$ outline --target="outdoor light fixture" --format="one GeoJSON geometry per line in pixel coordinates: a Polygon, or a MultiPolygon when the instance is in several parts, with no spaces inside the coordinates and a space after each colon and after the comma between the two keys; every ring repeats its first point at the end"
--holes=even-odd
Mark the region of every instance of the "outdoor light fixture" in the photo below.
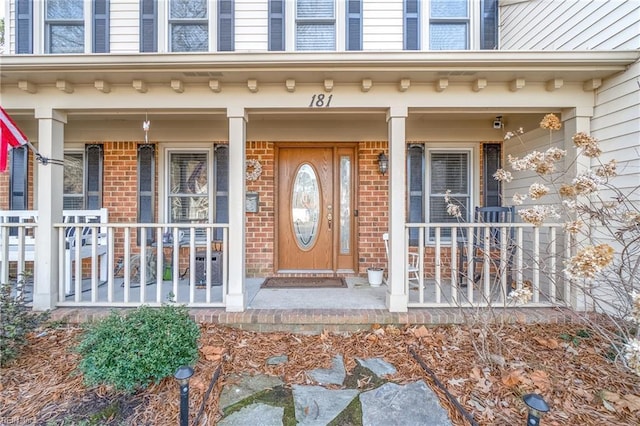
{"type": "Polygon", "coordinates": [[[527,394],[523,396],[523,400],[529,409],[527,420],[527,426],[536,426],[540,425],[540,420],[542,415],[546,413],[550,410],[548,405],[540,395],[536,394],[527,394]]]}
{"type": "Polygon", "coordinates": [[[381,152],[378,156],[378,162],[379,170],[382,175],[385,175],[388,169],[388,157],[383,153],[385,152],[381,152]]]}
{"type": "Polygon", "coordinates": [[[193,376],[194,372],[193,368],[189,366],[181,366],[175,371],[174,378],[178,381],[180,388],[180,426],[188,426],[189,413],[189,379],[193,376]]]}
{"type": "Polygon", "coordinates": [[[496,129],[500,129],[503,127],[502,116],[500,115],[501,116],[496,116],[496,117],[493,121],[493,128],[496,129]]]}

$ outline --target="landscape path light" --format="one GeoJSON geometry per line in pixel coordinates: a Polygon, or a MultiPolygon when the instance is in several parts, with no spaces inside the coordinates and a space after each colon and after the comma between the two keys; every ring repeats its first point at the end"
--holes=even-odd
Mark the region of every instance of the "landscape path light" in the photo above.
{"type": "Polygon", "coordinates": [[[540,425],[540,421],[542,416],[550,410],[549,406],[540,395],[536,394],[527,394],[523,396],[523,400],[529,409],[527,420],[527,426],[536,426],[540,425]]]}
{"type": "Polygon", "coordinates": [[[189,410],[189,379],[193,376],[194,372],[193,368],[189,366],[181,366],[175,371],[174,378],[178,381],[180,388],[180,426],[188,426],[189,410]]]}

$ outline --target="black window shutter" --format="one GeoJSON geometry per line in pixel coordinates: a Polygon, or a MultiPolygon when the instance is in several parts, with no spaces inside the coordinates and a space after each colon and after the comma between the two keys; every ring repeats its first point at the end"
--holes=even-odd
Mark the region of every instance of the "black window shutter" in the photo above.
{"type": "Polygon", "coordinates": [[[33,54],[33,0],[16,0],[16,39],[15,50],[16,54],[33,54]]]}
{"type": "Polygon", "coordinates": [[[157,52],[157,0],[140,0],[140,52],[157,52]]]}
{"type": "Polygon", "coordinates": [[[347,43],[346,50],[353,51],[362,50],[362,0],[347,0],[347,43]]]}
{"type": "Polygon", "coordinates": [[[481,37],[480,44],[480,49],[492,50],[498,48],[498,0],[482,0],[481,5],[481,20],[480,27],[481,25],[480,33],[481,37]]]}
{"type": "Polygon", "coordinates": [[[268,25],[269,25],[268,32],[268,51],[285,51],[285,38],[284,15],[284,0],[269,0],[269,9],[268,14],[269,18],[268,25]]]}
{"type": "Polygon", "coordinates": [[[218,0],[218,51],[234,51],[234,0],[218,0]]]}
{"type": "MultiPolygon", "coordinates": [[[[229,219],[228,197],[229,193],[229,163],[228,146],[224,145],[218,145],[215,150],[214,177],[215,175],[215,214],[214,223],[228,223],[229,219]]],[[[215,240],[222,240],[222,229],[216,229],[214,237],[215,240]]]]}
{"type": "Polygon", "coordinates": [[[493,178],[493,174],[501,167],[501,144],[483,144],[483,204],[485,207],[498,206],[502,206],[501,182],[493,178]]]}
{"type": "Polygon", "coordinates": [[[94,0],[93,5],[93,18],[94,22],[93,31],[93,53],[109,53],[109,34],[110,30],[109,25],[109,0],[94,0]]]}
{"type": "MultiPolygon", "coordinates": [[[[138,147],[138,166],[137,170],[138,178],[138,223],[155,223],[155,204],[154,196],[155,190],[155,146],[150,144],[145,144],[138,147]]],[[[155,241],[154,228],[148,228],[146,237],[147,239],[147,246],[155,241]]],[[[139,246],[141,236],[138,232],[137,240],[139,246]]]]}
{"type": "MultiPolygon", "coordinates": [[[[425,169],[424,148],[420,145],[413,145],[408,148],[407,157],[407,179],[408,195],[407,222],[412,223],[423,223],[425,216],[424,184],[425,178],[425,169]]],[[[418,229],[411,228],[409,238],[411,245],[418,245],[418,229]]]]}
{"type": "Polygon", "coordinates": [[[12,210],[27,210],[27,190],[28,156],[28,150],[24,147],[10,149],[10,179],[9,184],[10,188],[9,199],[9,208],[12,210]]]}
{"type": "Polygon", "coordinates": [[[419,50],[419,34],[420,36],[419,25],[418,0],[404,0],[404,50],[419,50]]]}
{"type": "Polygon", "coordinates": [[[103,165],[103,146],[95,144],[97,145],[88,145],[85,149],[85,161],[86,183],[85,204],[85,208],[90,210],[102,208],[102,187],[103,165]]]}

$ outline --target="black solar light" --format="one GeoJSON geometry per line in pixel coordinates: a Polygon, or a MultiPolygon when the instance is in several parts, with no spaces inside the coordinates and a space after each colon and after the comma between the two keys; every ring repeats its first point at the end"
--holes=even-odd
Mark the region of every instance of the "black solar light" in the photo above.
{"type": "Polygon", "coordinates": [[[536,394],[527,394],[523,396],[523,400],[529,409],[527,420],[527,426],[536,426],[540,425],[540,421],[542,416],[550,410],[548,405],[540,395],[536,394]]]}
{"type": "Polygon", "coordinates": [[[188,426],[189,410],[189,379],[193,376],[194,372],[193,368],[189,366],[180,366],[176,371],[177,372],[173,375],[178,382],[180,387],[180,426],[188,426]]]}

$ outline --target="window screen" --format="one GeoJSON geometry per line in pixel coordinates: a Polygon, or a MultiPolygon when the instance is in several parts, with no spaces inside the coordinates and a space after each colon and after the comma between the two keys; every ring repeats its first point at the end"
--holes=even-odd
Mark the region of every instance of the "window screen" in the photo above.
{"type": "Polygon", "coordinates": [[[170,0],[169,15],[170,39],[170,50],[173,52],[191,52],[208,51],[208,38],[209,36],[207,0],[170,0]]]}
{"type": "Polygon", "coordinates": [[[464,50],[469,48],[469,0],[430,0],[430,13],[429,42],[431,50],[464,50]]]}
{"type": "Polygon", "coordinates": [[[63,209],[75,210],[80,209],[98,209],[102,207],[102,179],[103,173],[102,166],[103,162],[102,145],[88,145],[83,152],[65,152],[64,156],[63,199],[63,209]]]}
{"type": "Polygon", "coordinates": [[[47,53],[84,53],[84,7],[83,0],[46,0],[45,21],[46,35],[45,33],[47,53]]]}
{"type": "Polygon", "coordinates": [[[296,5],[296,50],[302,51],[309,50],[335,50],[336,46],[335,23],[335,7],[334,0],[297,0],[296,5]]]}

